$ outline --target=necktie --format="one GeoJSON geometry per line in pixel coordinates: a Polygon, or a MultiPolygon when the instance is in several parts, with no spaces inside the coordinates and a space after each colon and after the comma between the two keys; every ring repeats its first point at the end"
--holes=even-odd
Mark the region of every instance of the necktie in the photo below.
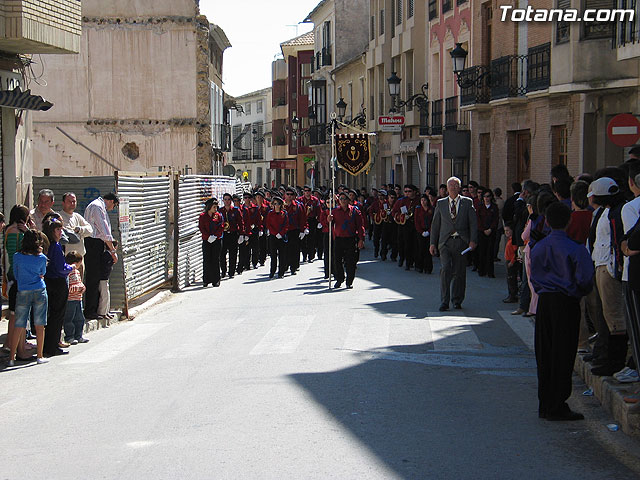
{"type": "Polygon", "coordinates": [[[451,216],[452,220],[455,220],[457,215],[456,208],[455,200],[451,200],[450,204],[451,208],[451,216]]]}

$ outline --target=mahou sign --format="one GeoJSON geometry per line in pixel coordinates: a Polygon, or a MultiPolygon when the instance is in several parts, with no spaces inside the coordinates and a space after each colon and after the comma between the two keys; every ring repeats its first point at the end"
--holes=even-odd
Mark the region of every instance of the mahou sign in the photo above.
{"type": "Polygon", "coordinates": [[[398,115],[389,115],[385,116],[379,116],[378,120],[378,124],[382,132],[400,132],[405,122],[404,116],[398,115]]]}

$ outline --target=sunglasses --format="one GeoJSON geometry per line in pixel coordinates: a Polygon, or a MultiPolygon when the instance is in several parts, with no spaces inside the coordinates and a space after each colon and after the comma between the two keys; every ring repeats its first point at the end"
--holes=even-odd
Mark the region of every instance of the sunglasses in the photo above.
{"type": "Polygon", "coordinates": [[[286,193],[287,196],[293,196],[296,194],[290,193],[286,193]]]}

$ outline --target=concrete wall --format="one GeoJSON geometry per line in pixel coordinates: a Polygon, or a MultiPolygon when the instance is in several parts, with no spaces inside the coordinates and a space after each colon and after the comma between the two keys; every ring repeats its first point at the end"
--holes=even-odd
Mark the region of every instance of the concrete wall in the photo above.
{"type": "Polygon", "coordinates": [[[369,41],[369,14],[367,16],[369,0],[335,0],[335,36],[334,40],[335,48],[335,53],[334,66],[339,66],[365,51],[369,41]]]}
{"type": "Polygon", "coordinates": [[[142,17],[150,15],[154,17],[165,16],[187,16],[194,17],[198,12],[197,0],[82,0],[83,15],[86,17],[142,17]]]}

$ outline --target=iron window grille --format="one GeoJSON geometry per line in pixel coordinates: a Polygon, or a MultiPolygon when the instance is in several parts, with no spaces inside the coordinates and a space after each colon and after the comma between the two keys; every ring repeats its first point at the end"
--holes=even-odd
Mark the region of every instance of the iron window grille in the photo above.
{"type": "Polygon", "coordinates": [[[442,125],[442,100],[436,100],[432,102],[431,123],[431,135],[441,135],[443,130],[442,125]]]}
{"type": "Polygon", "coordinates": [[[428,7],[429,20],[431,20],[438,17],[438,4],[437,0],[429,0],[428,7]]]}
{"type": "Polygon", "coordinates": [[[452,1],[450,0],[443,0],[442,5],[442,12],[445,13],[451,10],[452,8],[452,1]]]}
{"type": "Polygon", "coordinates": [[[458,97],[456,96],[445,99],[445,128],[450,129],[456,129],[458,122],[458,97]]]}

